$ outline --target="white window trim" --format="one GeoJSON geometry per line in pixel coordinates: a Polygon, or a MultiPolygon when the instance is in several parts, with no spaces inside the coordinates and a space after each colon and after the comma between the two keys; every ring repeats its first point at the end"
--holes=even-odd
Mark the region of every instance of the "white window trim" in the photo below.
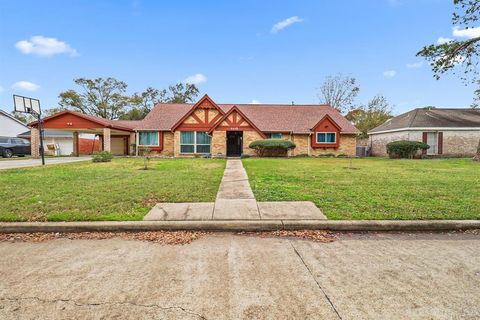
{"type": "Polygon", "coordinates": [[[138,146],[141,147],[156,147],[160,146],[160,135],[159,131],[147,131],[143,130],[145,131],[138,131],[138,146]],[[157,133],[157,141],[158,141],[156,145],[141,145],[140,142],[140,133],[142,133],[143,132],[152,132],[157,133]]]}
{"type": "MultiPolygon", "coordinates": [[[[197,144],[197,132],[204,132],[208,134],[206,131],[187,131],[190,132],[194,132],[194,143],[192,144],[181,143],[181,132],[180,135],[180,154],[198,154],[197,150],[197,146],[210,146],[210,152],[207,153],[211,153],[211,141],[210,144],[197,144]],[[182,152],[182,145],[185,146],[194,146],[194,151],[192,152],[182,152]]],[[[199,153],[206,154],[206,152],[205,152],[201,152],[199,153]]],[[[188,132],[186,131],[180,131],[183,132],[188,132]]]]}
{"type": "Polygon", "coordinates": [[[315,132],[315,139],[317,144],[336,144],[337,142],[337,133],[335,132],[315,132]],[[322,142],[318,141],[318,134],[327,134],[329,133],[333,133],[335,137],[335,141],[333,142],[322,142]]]}

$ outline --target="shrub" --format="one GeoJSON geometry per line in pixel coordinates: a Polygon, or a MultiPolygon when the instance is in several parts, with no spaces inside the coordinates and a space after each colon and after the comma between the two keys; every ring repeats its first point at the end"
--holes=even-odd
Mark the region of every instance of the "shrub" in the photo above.
{"type": "Polygon", "coordinates": [[[262,140],[257,140],[250,143],[249,147],[255,150],[256,154],[261,157],[266,156],[286,156],[288,151],[289,150],[294,148],[297,146],[292,141],[279,139],[264,139],[262,140]]]}
{"type": "Polygon", "coordinates": [[[93,162],[109,162],[112,160],[113,156],[110,152],[106,151],[101,151],[93,156],[92,159],[93,162]]]}
{"type": "Polygon", "coordinates": [[[397,141],[391,142],[387,144],[387,152],[390,158],[408,158],[410,159],[414,157],[416,153],[420,150],[427,150],[430,146],[422,142],[416,141],[411,141],[401,140],[397,141]]]}
{"type": "Polygon", "coordinates": [[[250,155],[248,154],[242,154],[240,158],[243,159],[250,158],[250,155]]]}

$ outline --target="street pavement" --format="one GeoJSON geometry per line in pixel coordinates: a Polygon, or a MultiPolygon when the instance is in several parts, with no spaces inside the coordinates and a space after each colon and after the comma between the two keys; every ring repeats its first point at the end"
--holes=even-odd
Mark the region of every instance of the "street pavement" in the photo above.
{"type": "Polygon", "coordinates": [[[60,239],[37,243],[29,242],[0,242],[0,319],[236,319],[480,319],[480,235],[467,233],[423,234],[340,234],[335,242],[325,243],[289,238],[263,237],[245,234],[216,233],[207,235],[187,245],[167,245],[116,238],[105,240],[74,240],[60,239]]]}
{"type": "MultiPolygon", "coordinates": [[[[41,159],[36,159],[30,158],[26,159],[18,158],[13,158],[15,159],[0,160],[0,170],[5,169],[23,168],[26,167],[41,166],[42,164],[41,159]]],[[[83,156],[79,157],[65,157],[45,158],[46,165],[60,164],[65,163],[76,162],[80,161],[91,160],[91,156],[83,156]]]]}

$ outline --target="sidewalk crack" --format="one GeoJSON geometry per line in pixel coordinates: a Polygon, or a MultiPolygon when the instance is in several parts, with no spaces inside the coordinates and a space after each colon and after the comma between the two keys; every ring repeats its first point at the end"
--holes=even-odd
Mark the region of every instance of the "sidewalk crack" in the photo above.
{"type": "Polygon", "coordinates": [[[298,257],[316,283],[318,287],[321,291],[340,320],[342,320],[342,318],[330,298],[320,284],[309,267],[308,266],[299,252],[293,244],[291,240],[288,240],[295,253],[298,257]]]}

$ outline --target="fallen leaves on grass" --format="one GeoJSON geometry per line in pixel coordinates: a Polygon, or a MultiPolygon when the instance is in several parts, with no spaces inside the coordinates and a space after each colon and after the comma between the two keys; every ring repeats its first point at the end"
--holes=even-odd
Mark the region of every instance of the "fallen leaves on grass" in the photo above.
{"type": "Polygon", "coordinates": [[[73,240],[79,240],[83,239],[88,240],[97,240],[117,238],[121,238],[127,240],[147,241],[161,244],[174,245],[180,245],[187,244],[204,236],[208,233],[204,232],[180,231],[155,231],[153,232],[92,232],[70,233],[18,233],[0,234],[0,242],[4,241],[13,242],[25,241],[26,242],[42,242],[61,238],[73,240]]]}
{"type": "Polygon", "coordinates": [[[276,230],[278,231],[256,232],[243,232],[237,233],[243,235],[249,235],[258,236],[263,238],[270,237],[297,238],[318,242],[329,243],[335,241],[337,238],[335,234],[331,232],[322,230],[276,230]]]}
{"type": "Polygon", "coordinates": [[[151,198],[144,199],[142,203],[144,207],[145,205],[146,207],[155,205],[160,202],[156,197],[149,197],[151,198]]]}

